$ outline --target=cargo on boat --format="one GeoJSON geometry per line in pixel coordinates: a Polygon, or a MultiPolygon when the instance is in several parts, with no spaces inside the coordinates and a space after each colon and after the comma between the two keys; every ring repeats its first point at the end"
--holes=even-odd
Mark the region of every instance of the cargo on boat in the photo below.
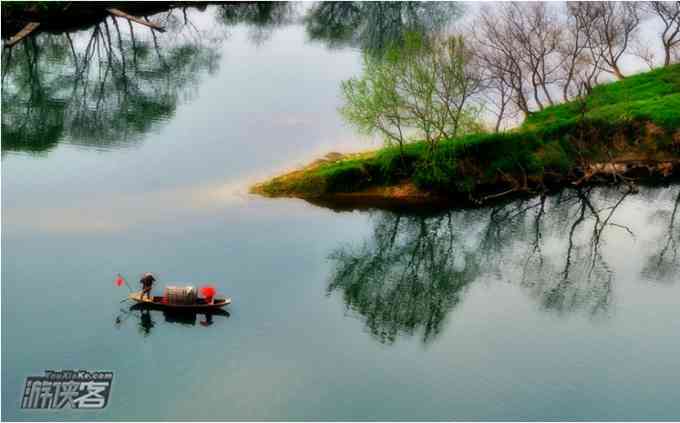
{"type": "Polygon", "coordinates": [[[146,296],[142,297],[142,292],[133,292],[128,295],[129,299],[141,305],[162,309],[195,310],[208,310],[221,308],[231,303],[231,298],[227,297],[215,297],[211,299],[201,298],[197,296],[194,289],[190,287],[181,288],[167,287],[164,296],[146,296]]]}

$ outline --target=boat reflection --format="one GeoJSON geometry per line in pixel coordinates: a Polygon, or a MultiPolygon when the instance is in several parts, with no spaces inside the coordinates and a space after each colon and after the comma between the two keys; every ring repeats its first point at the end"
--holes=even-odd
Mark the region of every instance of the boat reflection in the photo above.
{"type": "Polygon", "coordinates": [[[141,304],[136,304],[131,306],[126,310],[121,310],[121,314],[116,318],[115,323],[116,327],[121,327],[126,320],[133,318],[137,320],[137,327],[140,333],[144,336],[149,336],[151,332],[157,325],[159,314],[163,315],[163,322],[173,324],[179,324],[185,326],[196,326],[197,324],[204,327],[212,326],[215,322],[215,316],[218,320],[222,317],[228,318],[230,315],[228,311],[220,309],[199,312],[186,310],[176,311],[178,310],[159,309],[141,304]]]}

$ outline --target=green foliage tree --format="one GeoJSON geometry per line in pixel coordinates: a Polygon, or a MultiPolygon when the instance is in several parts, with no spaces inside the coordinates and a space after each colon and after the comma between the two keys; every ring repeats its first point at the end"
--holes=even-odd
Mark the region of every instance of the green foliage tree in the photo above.
{"type": "Polygon", "coordinates": [[[346,120],[357,127],[362,132],[368,134],[380,133],[387,144],[397,143],[403,160],[405,137],[405,131],[408,125],[406,121],[403,100],[399,94],[397,84],[397,74],[394,70],[393,63],[376,59],[365,53],[364,58],[364,70],[362,78],[353,78],[342,83],[342,88],[345,104],[341,109],[341,113],[346,120]]]}
{"type": "Polygon", "coordinates": [[[410,139],[425,139],[431,155],[440,139],[447,139],[483,129],[478,118],[482,105],[475,98],[481,87],[481,79],[472,62],[473,55],[461,37],[426,39],[416,34],[409,34],[400,46],[394,45],[388,48],[383,56],[378,58],[365,53],[363,73],[361,77],[342,82],[342,92],[345,103],[341,110],[343,117],[365,134],[380,133],[388,145],[397,143],[403,162],[404,156],[404,145],[410,139]]]}

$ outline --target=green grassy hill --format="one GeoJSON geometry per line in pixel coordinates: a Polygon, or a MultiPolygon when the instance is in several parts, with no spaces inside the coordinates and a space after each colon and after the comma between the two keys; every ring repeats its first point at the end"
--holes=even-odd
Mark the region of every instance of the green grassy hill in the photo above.
{"type": "Polygon", "coordinates": [[[408,143],[403,161],[396,148],[385,148],[371,153],[345,156],[336,160],[322,160],[301,170],[276,178],[255,187],[252,191],[270,196],[318,197],[340,193],[355,193],[378,188],[409,184],[419,191],[449,197],[465,195],[470,198],[484,199],[508,192],[532,192],[569,183],[582,183],[625,175],[633,177],[664,176],[677,172],[680,155],[680,64],[632,76],[622,81],[597,86],[584,100],[560,104],[532,114],[516,129],[501,133],[479,133],[453,139],[441,140],[434,155],[428,155],[425,142],[408,143]],[[649,175],[640,167],[647,167],[649,175]]]}

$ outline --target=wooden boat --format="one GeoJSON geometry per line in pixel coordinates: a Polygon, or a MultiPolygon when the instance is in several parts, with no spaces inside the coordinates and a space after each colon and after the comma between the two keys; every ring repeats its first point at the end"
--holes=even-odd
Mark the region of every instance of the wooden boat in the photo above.
{"type": "Polygon", "coordinates": [[[192,304],[171,304],[164,302],[164,298],[160,296],[152,296],[150,299],[147,295],[142,299],[142,292],[133,292],[128,295],[128,298],[138,304],[150,307],[161,309],[186,310],[212,310],[219,309],[231,303],[231,298],[227,297],[215,297],[212,303],[208,303],[202,298],[197,298],[196,302],[192,304]]]}

